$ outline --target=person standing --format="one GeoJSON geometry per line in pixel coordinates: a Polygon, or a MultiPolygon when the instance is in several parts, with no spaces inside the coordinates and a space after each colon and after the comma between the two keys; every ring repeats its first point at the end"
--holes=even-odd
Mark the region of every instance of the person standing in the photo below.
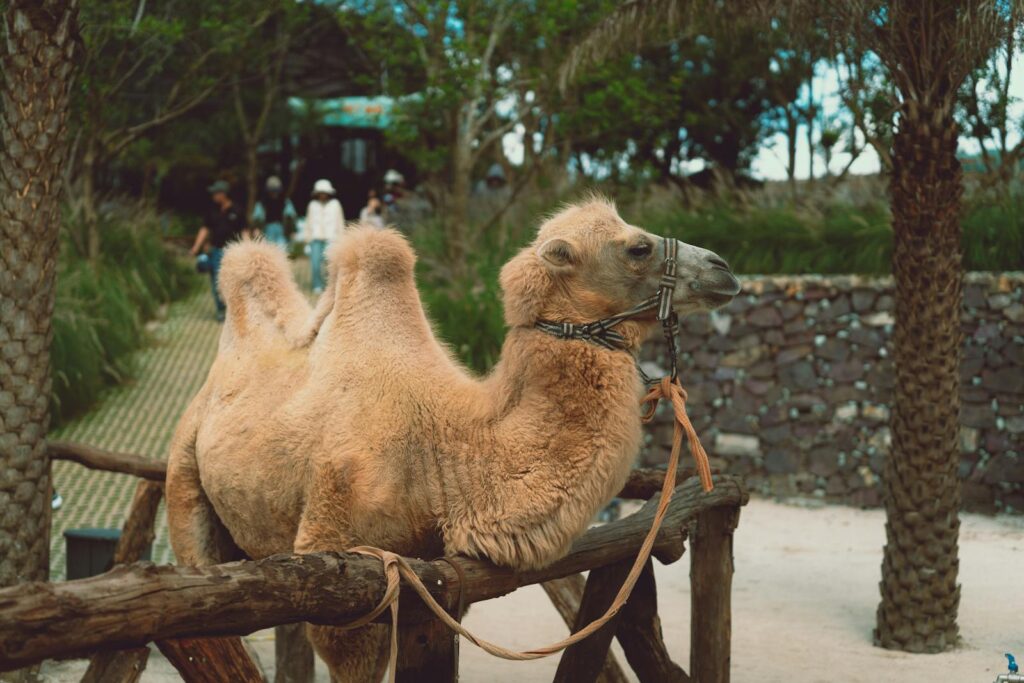
{"type": "Polygon", "coordinates": [[[384,213],[384,206],[374,190],[370,190],[367,205],[360,211],[360,222],[372,225],[378,228],[384,228],[386,224],[384,213]]]}
{"type": "Polygon", "coordinates": [[[209,269],[217,320],[223,322],[225,318],[226,306],[220,296],[218,289],[219,272],[225,246],[232,240],[251,235],[243,216],[243,212],[234,204],[229,195],[230,187],[226,181],[219,180],[210,185],[207,189],[214,207],[206,217],[190,251],[193,256],[197,256],[204,247],[208,247],[209,269]]]}
{"type": "Polygon", "coordinates": [[[276,176],[270,176],[267,180],[265,186],[265,194],[256,204],[253,210],[253,223],[257,226],[261,226],[267,240],[282,247],[287,248],[289,237],[294,228],[297,215],[292,202],[284,195],[282,181],[276,176]]]}
{"type": "Polygon", "coordinates": [[[405,177],[395,169],[390,169],[385,173],[384,180],[385,186],[383,200],[385,214],[389,223],[407,234],[412,234],[421,226],[425,224],[432,212],[430,204],[415,192],[407,187],[405,177]]]}
{"type": "Polygon", "coordinates": [[[335,238],[344,228],[344,215],[340,202],[335,198],[336,190],[328,179],[320,179],[314,184],[313,197],[308,206],[304,226],[304,239],[310,248],[310,255],[313,293],[318,294],[323,291],[325,283],[323,271],[324,255],[327,243],[335,238]]]}

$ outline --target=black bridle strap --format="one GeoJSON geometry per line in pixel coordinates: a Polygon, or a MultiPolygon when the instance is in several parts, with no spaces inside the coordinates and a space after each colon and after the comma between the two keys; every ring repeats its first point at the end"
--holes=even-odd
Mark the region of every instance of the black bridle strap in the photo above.
{"type": "MultiPolygon", "coordinates": [[[[672,309],[672,301],[678,278],[677,269],[678,241],[666,238],[664,266],[657,293],[628,310],[610,317],[587,323],[576,323],[539,320],[534,324],[536,328],[557,338],[586,341],[610,350],[627,350],[628,343],[624,336],[612,328],[625,321],[636,317],[656,308],[656,317],[661,323],[668,347],[671,367],[670,377],[674,381],[678,374],[676,356],[675,336],[678,330],[678,316],[672,309]]],[[[638,364],[637,368],[645,384],[651,384],[653,380],[645,374],[638,364]]]]}

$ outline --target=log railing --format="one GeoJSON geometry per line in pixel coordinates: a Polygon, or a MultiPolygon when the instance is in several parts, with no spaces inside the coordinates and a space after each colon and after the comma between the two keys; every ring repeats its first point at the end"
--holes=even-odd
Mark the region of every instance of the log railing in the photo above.
{"type": "MultiPolygon", "coordinates": [[[[58,441],[52,441],[47,445],[51,459],[75,462],[88,468],[109,472],[127,474],[153,481],[163,482],[166,476],[167,464],[163,461],[149,459],[139,455],[106,451],[82,444],[58,441]]],[[[660,490],[665,476],[665,470],[654,468],[634,468],[618,497],[622,498],[647,500],[660,490]]],[[[695,470],[691,467],[680,466],[677,471],[677,481],[683,481],[695,475],[695,470]]],[[[716,469],[712,469],[714,475],[720,472],[716,469]]]]}
{"type": "MultiPolygon", "coordinates": [[[[224,660],[225,671],[251,670],[251,675],[235,674],[235,680],[262,680],[236,637],[264,628],[297,623],[344,624],[370,611],[382,597],[386,582],[379,559],[344,553],[319,553],[303,555],[286,555],[200,568],[127,564],[96,577],[61,583],[31,583],[0,590],[0,672],[44,660],[123,651],[124,655],[95,656],[90,670],[125,668],[131,657],[141,658],[140,646],[156,640],[187,681],[216,680],[208,670],[189,669],[194,651],[224,660]]],[[[590,530],[578,539],[567,556],[543,569],[517,573],[482,560],[457,558],[463,577],[446,561],[409,560],[413,568],[440,604],[453,613],[461,597],[466,605],[504,595],[524,585],[561,580],[563,593],[582,571],[591,571],[584,590],[563,594],[576,612],[576,629],[604,612],[650,527],[664,470],[634,470],[621,497],[652,498],[634,515],[590,530]]],[[[681,558],[688,534],[694,535],[691,555],[692,611],[690,670],[697,682],[728,682],[731,626],[732,533],[748,495],[737,479],[718,474],[713,492],[703,493],[696,478],[688,478],[676,489],[652,553],[665,565],[681,558]]],[[[686,673],[668,658],[657,616],[654,577],[650,562],[628,603],[607,627],[563,653],[556,681],[615,680],[619,665],[608,656],[610,640],[617,636],[629,663],[642,681],[690,681],[686,673]]],[[[98,469],[126,473],[154,481],[163,480],[164,463],[65,443],[51,443],[50,455],[98,469]]],[[[399,680],[423,680],[424,669],[457,671],[457,639],[449,637],[432,662],[404,670],[399,663],[399,680]]],[[[402,589],[401,630],[420,628],[435,618],[411,590],[402,589]]],[[[152,491],[143,497],[143,484],[135,500],[152,507],[152,491]]],[[[131,561],[135,552],[119,553],[118,560],[131,561]]],[[[428,680],[453,680],[448,672],[428,680]]],[[[692,471],[681,468],[679,478],[692,476],[692,471]]]]}

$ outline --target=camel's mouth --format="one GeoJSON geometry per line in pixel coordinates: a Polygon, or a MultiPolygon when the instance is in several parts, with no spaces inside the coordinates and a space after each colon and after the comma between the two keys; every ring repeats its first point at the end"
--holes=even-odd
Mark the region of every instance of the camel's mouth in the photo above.
{"type": "Polygon", "coordinates": [[[728,304],[741,290],[740,284],[736,278],[726,266],[719,267],[715,265],[698,279],[693,280],[690,284],[690,289],[711,308],[716,308],[728,304]]]}
{"type": "Polygon", "coordinates": [[[726,261],[714,252],[666,237],[665,244],[665,257],[675,257],[678,266],[676,275],[680,281],[675,290],[673,308],[680,314],[712,310],[728,304],[740,291],[740,285],[726,261]],[[669,253],[669,247],[673,241],[676,245],[674,254],[669,253]]]}
{"type": "Polygon", "coordinates": [[[711,309],[723,306],[731,301],[739,292],[739,283],[726,262],[717,256],[711,256],[707,260],[708,267],[702,268],[699,275],[690,282],[687,294],[694,298],[699,307],[711,309]]]}

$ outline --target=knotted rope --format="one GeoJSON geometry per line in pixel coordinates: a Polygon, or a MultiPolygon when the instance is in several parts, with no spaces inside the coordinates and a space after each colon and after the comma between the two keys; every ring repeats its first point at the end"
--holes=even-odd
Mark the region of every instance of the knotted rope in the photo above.
{"type": "MultiPolygon", "coordinates": [[[[392,552],[369,546],[353,547],[348,552],[377,557],[382,561],[387,581],[385,593],[380,603],[369,613],[356,621],[345,625],[346,630],[369,624],[387,609],[391,611],[391,625],[389,663],[389,682],[394,683],[396,679],[398,644],[397,636],[400,583],[403,578],[421,598],[435,616],[451,629],[491,655],[508,660],[531,660],[550,656],[582,640],[597,631],[612,619],[627,601],[651,553],[674,491],[682,441],[682,432],[686,432],[692,453],[697,463],[697,469],[704,491],[712,491],[713,485],[708,458],[686,413],[685,404],[687,395],[677,378],[665,377],[648,392],[641,402],[644,407],[642,418],[645,424],[652,419],[660,401],[667,398],[671,403],[675,418],[671,455],[652,525],[624,582],[607,611],[582,629],[562,640],[547,646],[525,651],[511,650],[478,637],[466,629],[435,600],[405,558],[392,552]]],[[[465,586],[459,586],[464,598],[465,586]]]]}

